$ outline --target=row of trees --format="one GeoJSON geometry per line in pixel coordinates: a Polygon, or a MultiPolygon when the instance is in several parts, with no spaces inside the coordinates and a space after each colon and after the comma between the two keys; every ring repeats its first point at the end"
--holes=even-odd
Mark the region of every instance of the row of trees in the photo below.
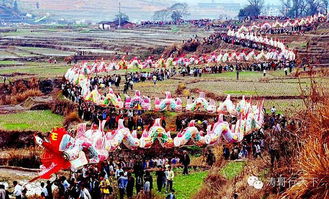
{"type": "MultiPolygon", "coordinates": [[[[281,10],[283,16],[294,18],[309,16],[316,14],[320,12],[323,13],[327,13],[329,0],[281,0],[282,9],[281,10]]],[[[239,11],[238,17],[241,18],[259,16],[261,13],[264,6],[264,0],[248,0],[249,4],[249,5],[239,11]]]]}
{"type": "Polygon", "coordinates": [[[296,18],[299,17],[308,16],[316,14],[320,12],[323,13],[327,13],[328,5],[329,0],[281,0],[282,6],[282,14],[288,17],[296,18]]]}
{"type": "MultiPolygon", "coordinates": [[[[323,13],[327,13],[328,8],[329,4],[329,0],[280,0],[282,5],[281,14],[286,17],[295,18],[314,15],[320,12],[323,13]]],[[[171,20],[176,22],[180,20],[184,17],[189,15],[188,9],[188,5],[185,3],[175,3],[175,4],[165,9],[160,10],[155,12],[153,16],[154,20],[166,21],[171,20]]],[[[252,17],[261,15],[264,5],[264,0],[248,0],[248,5],[244,8],[240,10],[238,16],[239,18],[252,17]]]]}

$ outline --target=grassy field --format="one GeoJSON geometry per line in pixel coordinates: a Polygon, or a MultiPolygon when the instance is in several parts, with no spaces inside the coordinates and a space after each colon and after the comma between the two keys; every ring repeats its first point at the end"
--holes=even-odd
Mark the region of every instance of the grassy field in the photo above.
{"type": "Polygon", "coordinates": [[[246,164],[245,162],[241,162],[231,161],[232,162],[228,162],[221,170],[221,174],[226,178],[229,180],[233,179],[235,177],[241,173],[243,169],[246,164]]]}
{"type": "MultiPolygon", "coordinates": [[[[198,191],[201,186],[203,182],[203,180],[207,175],[208,172],[206,171],[191,172],[189,175],[182,175],[182,169],[178,169],[173,171],[175,171],[175,176],[173,186],[174,191],[175,189],[175,195],[177,199],[188,199],[192,197],[198,191]]],[[[166,195],[163,191],[160,195],[165,197],[166,195]]],[[[156,189],[156,178],[154,181],[154,186],[156,189]]]]}
{"type": "Polygon", "coordinates": [[[28,51],[34,53],[43,55],[48,56],[70,56],[76,53],[73,52],[65,51],[58,50],[56,49],[46,48],[29,47],[28,47],[19,47],[19,49],[28,51]]]}
{"type": "Polygon", "coordinates": [[[173,185],[175,190],[176,198],[185,199],[191,198],[198,190],[201,186],[203,182],[203,179],[206,177],[207,173],[208,172],[204,171],[202,172],[198,172],[192,173],[187,176],[181,174],[176,177],[173,185]]]}
{"type": "Polygon", "coordinates": [[[1,115],[0,120],[0,129],[7,130],[31,130],[45,132],[49,131],[53,128],[57,126],[62,126],[63,121],[63,117],[52,113],[50,110],[43,110],[41,111],[28,111],[19,113],[15,113],[11,114],[1,115]]]}
{"type": "Polygon", "coordinates": [[[8,61],[2,61],[4,60],[0,61],[0,65],[8,65],[21,64],[20,62],[7,60],[8,61]]]}
{"type": "Polygon", "coordinates": [[[18,57],[10,53],[5,51],[6,50],[0,50],[0,59],[11,58],[16,58],[18,57]]]}
{"type": "Polygon", "coordinates": [[[292,116],[291,115],[292,113],[296,113],[296,111],[299,111],[305,108],[305,105],[302,99],[293,99],[289,100],[265,100],[264,106],[268,112],[274,105],[278,113],[288,115],[292,116]]]}
{"type": "MultiPolygon", "coordinates": [[[[261,72],[247,71],[243,71],[239,73],[239,80],[256,80],[263,79],[263,73],[261,72]]],[[[205,77],[208,79],[219,78],[223,78],[227,80],[236,80],[236,72],[222,72],[224,73],[210,74],[204,74],[203,77],[205,77]]],[[[282,70],[279,70],[275,71],[268,71],[266,76],[265,78],[283,77],[284,76],[284,72],[282,70]]]]}
{"type": "MultiPolygon", "coordinates": [[[[188,84],[188,88],[199,88],[202,90],[215,93],[215,94],[220,95],[231,94],[235,96],[240,96],[244,95],[248,96],[252,95],[253,96],[296,96],[300,94],[299,86],[298,84],[280,83],[254,82],[252,81],[248,82],[232,81],[226,80],[228,81],[214,82],[199,82],[191,84],[188,84]]],[[[301,85],[304,87],[307,85],[301,85]]]]}
{"type": "MultiPolygon", "coordinates": [[[[1,67],[0,70],[0,75],[3,74],[23,73],[27,73],[24,77],[24,78],[35,77],[45,78],[52,77],[62,77],[70,66],[63,63],[52,64],[47,62],[26,62],[24,66],[10,67],[1,67]]],[[[15,77],[11,77],[11,79],[16,79],[23,78],[20,76],[13,76],[15,77]]]]}

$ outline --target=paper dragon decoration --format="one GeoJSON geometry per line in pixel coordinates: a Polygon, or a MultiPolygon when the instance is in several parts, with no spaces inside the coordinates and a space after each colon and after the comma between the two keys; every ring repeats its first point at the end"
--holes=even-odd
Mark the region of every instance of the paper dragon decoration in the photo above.
{"type": "Polygon", "coordinates": [[[121,109],[124,107],[124,103],[119,95],[115,94],[111,87],[110,89],[109,87],[107,94],[105,96],[100,94],[97,87],[94,87],[96,88],[92,91],[86,94],[87,95],[83,98],[87,101],[90,101],[98,105],[103,106],[113,105],[115,107],[119,109],[121,109]]]}
{"type": "Polygon", "coordinates": [[[127,109],[136,109],[141,110],[139,109],[147,110],[151,110],[151,100],[150,98],[145,96],[141,96],[141,95],[140,91],[136,90],[135,92],[135,96],[133,97],[132,98],[127,95],[126,94],[125,107],[127,109]]]}
{"type": "Polygon", "coordinates": [[[282,42],[274,39],[256,35],[255,31],[262,30],[267,30],[273,28],[304,26],[311,25],[318,22],[324,22],[327,20],[327,16],[320,13],[312,16],[292,20],[288,19],[282,22],[276,21],[272,23],[266,22],[262,24],[254,24],[248,27],[242,26],[236,30],[228,30],[227,35],[235,37],[239,39],[243,39],[268,45],[273,48],[268,52],[257,53],[253,50],[248,53],[246,52],[223,52],[219,54],[212,53],[210,56],[202,55],[198,57],[194,56],[187,56],[179,57],[176,61],[172,57],[165,59],[162,55],[158,60],[154,60],[150,57],[143,61],[135,57],[131,61],[126,61],[124,56],[118,61],[112,61],[108,64],[102,60],[100,61],[96,60],[94,63],[90,64],[83,62],[74,66],[68,70],[65,76],[66,79],[73,83],[78,81],[80,75],[90,75],[96,73],[109,72],[115,70],[125,70],[129,68],[137,68],[141,69],[146,68],[169,68],[175,66],[185,67],[190,65],[203,63],[207,64],[216,63],[225,63],[229,61],[242,60],[246,61],[255,60],[279,60],[283,58],[292,61],[296,59],[295,53],[287,48],[282,42]]]}
{"type": "Polygon", "coordinates": [[[202,108],[205,111],[212,113],[216,112],[216,108],[215,101],[211,99],[211,100],[208,101],[205,97],[205,93],[204,92],[200,92],[198,98],[194,100],[190,99],[187,100],[186,110],[189,111],[194,111],[198,110],[202,108]]]}
{"type": "Polygon", "coordinates": [[[160,100],[160,99],[156,97],[155,100],[155,111],[162,111],[166,110],[177,111],[181,111],[182,109],[182,102],[180,98],[177,98],[175,99],[171,97],[171,93],[167,91],[165,94],[166,95],[165,99],[160,100]]]}
{"type": "MultiPolygon", "coordinates": [[[[244,107],[248,107],[245,112],[241,112],[236,116],[240,117],[237,121],[235,125],[232,125],[227,122],[223,120],[223,114],[221,113],[219,114],[218,119],[216,123],[212,125],[208,125],[206,132],[200,131],[195,127],[195,121],[193,120],[189,123],[188,127],[179,133],[174,139],[174,143],[176,147],[183,146],[191,140],[194,144],[198,146],[211,145],[218,143],[220,141],[219,137],[223,136],[227,142],[231,142],[232,143],[237,142],[241,142],[245,136],[262,127],[264,121],[263,102],[258,105],[251,105],[250,103],[246,102],[244,107]]],[[[239,111],[230,111],[235,114],[239,111]]]]}
{"type": "Polygon", "coordinates": [[[212,145],[221,141],[220,137],[223,136],[227,142],[241,142],[245,136],[262,127],[264,114],[263,109],[263,102],[253,105],[249,102],[243,99],[235,106],[230,100],[229,95],[220,108],[220,112],[217,122],[212,125],[208,125],[206,132],[199,131],[195,124],[195,120],[191,120],[187,128],[178,133],[176,137],[172,138],[170,132],[165,130],[161,125],[161,118],[156,119],[154,123],[148,130],[144,130],[140,138],[138,138],[136,130],[132,131],[125,127],[123,118],[118,120],[118,127],[116,130],[104,132],[105,120],[100,122],[99,126],[94,125],[87,131],[86,123],[78,124],[75,137],[62,128],[53,129],[48,138],[44,139],[38,136],[35,136],[36,143],[44,148],[44,152],[42,156],[42,171],[38,177],[48,179],[52,174],[62,169],[69,169],[76,170],[87,164],[92,164],[99,163],[106,160],[110,152],[120,149],[123,146],[131,150],[135,150],[139,148],[151,148],[157,140],[163,148],[181,147],[190,143],[200,146],[212,145]],[[235,124],[230,124],[223,119],[223,113],[230,114],[239,118],[235,124]]]}
{"type": "Polygon", "coordinates": [[[157,118],[154,123],[152,127],[147,131],[145,129],[140,139],[140,147],[143,148],[150,148],[157,139],[163,148],[172,148],[174,145],[169,131],[167,132],[161,125],[161,119],[159,118],[157,118]]]}
{"type": "Polygon", "coordinates": [[[125,127],[123,123],[124,121],[123,119],[119,119],[118,124],[118,128],[114,131],[110,132],[112,131],[106,133],[106,139],[108,143],[107,147],[108,151],[113,151],[119,148],[121,143],[122,143],[129,149],[134,150],[138,148],[140,144],[140,142],[138,138],[137,137],[137,133],[135,129],[131,134],[129,129],[125,127]]]}
{"type": "Polygon", "coordinates": [[[203,132],[198,130],[195,126],[195,120],[191,120],[187,128],[177,134],[177,135],[174,139],[174,143],[175,147],[179,147],[185,145],[191,140],[193,141],[195,145],[199,146],[203,146],[206,145],[206,140],[204,136],[202,136],[203,134],[203,132]]]}

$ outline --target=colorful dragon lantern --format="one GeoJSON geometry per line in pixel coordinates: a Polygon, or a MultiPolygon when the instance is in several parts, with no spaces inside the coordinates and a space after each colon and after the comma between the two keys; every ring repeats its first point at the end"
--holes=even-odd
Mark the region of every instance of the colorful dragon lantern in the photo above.
{"type": "Polygon", "coordinates": [[[97,85],[94,89],[85,96],[85,100],[90,101],[96,104],[100,104],[101,102],[101,97],[102,97],[99,92],[97,87],[97,85]]]}
{"type": "Polygon", "coordinates": [[[217,122],[212,125],[208,125],[206,132],[199,131],[195,124],[194,120],[190,121],[188,127],[178,133],[176,137],[172,139],[169,131],[167,132],[161,125],[161,118],[156,119],[154,123],[150,129],[143,132],[139,140],[136,131],[131,132],[124,125],[124,120],[119,118],[118,125],[118,129],[104,133],[105,120],[101,121],[99,125],[93,125],[91,129],[86,130],[86,124],[82,123],[77,126],[77,133],[75,137],[70,136],[63,128],[54,129],[47,139],[43,139],[35,135],[36,142],[45,149],[41,159],[43,165],[43,169],[39,176],[42,178],[49,178],[51,174],[63,169],[69,169],[76,170],[87,164],[98,163],[104,161],[108,158],[109,152],[119,149],[122,143],[130,150],[134,150],[140,148],[151,148],[158,139],[161,146],[165,148],[180,147],[188,144],[190,142],[198,146],[212,145],[220,142],[222,136],[229,142],[241,142],[245,136],[262,127],[264,120],[263,102],[253,105],[243,99],[238,104],[236,109],[228,96],[221,109],[217,122]],[[223,120],[223,113],[232,113],[239,118],[235,124],[230,124],[223,120]]]}
{"type": "Polygon", "coordinates": [[[242,133],[236,133],[231,130],[230,127],[229,123],[224,121],[223,119],[223,115],[219,115],[218,120],[213,126],[208,126],[207,131],[207,135],[205,135],[206,144],[208,145],[212,145],[218,143],[222,134],[225,139],[226,141],[231,142],[238,142],[242,140],[244,138],[243,137],[242,133]]]}
{"type": "Polygon", "coordinates": [[[171,148],[174,146],[173,139],[172,140],[169,130],[167,133],[166,131],[161,125],[161,119],[159,118],[157,118],[154,123],[150,128],[149,130],[144,130],[140,139],[140,147],[143,148],[150,148],[157,139],[163,148],[171,148]]]}
{"type": "Polygon", "coordinates": [[[127,95],[126,94],[125,107],[127,109],[136,109],[141,110],[139,109],[147,110],[151,110],[151,100],[150,98],[145,96],[141,96],[141,95],[140,91],[136,90],[135,92],[135,96],[133,97],[132,98],[127,95]]]}
{"type": "Polygon", "coordinates": [[[204,146],[206,143],[206,139],[202,136],[203,132],[200,132],[195,126],[195,120],[191,120],[187,128],[186,128],[177,134],[177,135],[174,139],[174,143],[175,147],[180,147],[186,145],[191,139],[193,143],[198,146],[204,146]]]}
{"type": "Polygon", "coordinates": [[[155,111],[162,111],[166,110],[177,111],[181,111],[182,109],[182,102],[180,98],[177,98],[175,99],[171,97],[171,93],[167,91],[165,94],[167,94],[166,95],[165,99],[160,100],[160,99],[156,97],[155,100],[154,105],[155,103],[155,111]]]}
{"type": "Polygon", "coordinates": [[[170,59],[169,57],[166,61],[166,64],[167,68],[171,68],[175,66],[174,59],[170,57],[170,59]]]}
{"type": "Polygon", "coordinates": [[[124,69],[124,70],[128,69],[128,65],[129,66],[126,60],[125,61],[125,57],[123,57],[118,63],[119,68],[118,66],[119,69],[124,69]]]}
{"type": "Polygon", "coordinates": [[[101,121],[99,125],[100,126],[94,125],[88,130],[86,130],[86,124],[79,124],[77,128],[77,135],[73,138],[67,139],[63,139],[63,143],[64,143],[68,142],[69,144],[68,140],[74,140],[75,145],[71,148],[69,148],[65,150],[65,154],[67,154],[70,159],[74,160],[79,151],[84,150],[82,149],[87,149],[90,154],[89,163],[98,163],[107,159],[108,157],[108,152],[106,149],[106,144],[105,135],[102,129],[105,124],[105,122],[101,123],[101,121]]]}
{"type": "Polygon", "coordinates": [[[157,68],[166,68],[166,63],[165,59],[161,57],[157,62],[156,65],[157,68]]]}
{"type": "Polygon", "coordinates": [[[35,137],[36,143],[43,147],[44,151],[41,157],[42,166],[42,170],[38,177],[39,178],[49,179],[52,174],[57,172],[63,169],[71,168],[72,170],[76,170],[89,163],[97,163],[100,161],[104,161],[108,156],[108,152],[104,150],[103,146],[99,146],[100,141],[105,139],[103,137],[99,132],[93,133],[94,130],[88,131],[81,134],[77,134],[76,138],[71,137],[64,128],[54,128],[50,134],[48,139],[43,139],[36,135],[35,137]],[[84,151],[89,152],[90,156],[89,160],[87,159],[84,151]]]}
{"type": "Polygon", "coordinates": [[[143,69],[143,66],[140,62],[137,57],[134,57],[131,61],[129,65],[129,68],[132,68],[143,69]]]}
{"type": "Polygon", "coordinates": [[[145,60],[142,65],[143,65],[143,68],[152,68],[153,66],[153,61],[151,57],[147,57],[149,58],[145,60]]]}
{"type": "Polygon", "coordinates": [[[135,131],[134,130],[131,134],[129,129],[125,127],[123,123],[124,121],[123,119],[119,119],[118,123],[118,127],[115,131],[111,131],[106,133],[106,139],[109,144],[110,147],[109,151],[113,151],[119,148],[121,143],[122,143],[129,149],[134,150],[138,148],[140,144],[140,142],[138,138],[137,137],[137,132],[135,131]]]}
{"type": "Polygon", "coordinates": [[[124,104],[120,96],[115,94],[113,90],[110,87],[109,90],[106,96],[105,95],[104,104],[107,105],[111,104],[117,108],[119,108],[120,109],[124,107],[124,104]]]}
{"type": "Polygon", "coordinates": [[[210,101],[206,100],[204,92],[200,92],[199,95],[199,97],[194,100],[193,101],[190,97],[187,101],[186,110],[189,111],[193,111],[200,110],[202,108],[206,111],[212,113],[216,112],[216,108],[215,101],[211,99],[210,101]]]}
{"type": "Polygon", "coordinates": [[[236,111],[235,106],[231,100],[230,97],[230,95],[227,95],[227,97],[224,102],[220,103],[219,108],[218,106],[217,112],[220,113],[225,114],[236,115],[236,111]]]}

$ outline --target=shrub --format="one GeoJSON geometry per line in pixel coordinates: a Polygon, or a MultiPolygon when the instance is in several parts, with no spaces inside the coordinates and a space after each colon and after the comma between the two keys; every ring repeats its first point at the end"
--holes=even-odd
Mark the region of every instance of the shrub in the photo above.
{"type": "Polygon", "coordinates": [[[196,51],[200,44],[200,42],[195,40],[194,40],[190,42],[185,42],[182,47],[183,50],[189,52],[194,52],[196,51]]]}
{"type": "Polygon", "coordinates": [[[12,95],[8,95],[1,98],[0,103],[2,105],[14,104],[18,104],[25,101],[26,99],[30,97],[41,96],[42,94],[43,93],[39,90],[35,89],[30,89],[28,90],[21,92],[23,93],[19,93],[12,95]]]}
{"type": "Polygon", "coordinates": [[[326,89],[321,87],[312,81],[309,97],[305,102],[307,109],[301,115],[301,120],[303,124],[297,129],[299,136],[301,146],[298,155],[294,156],[293,166],[295,170],[299,171],[297,178],[296,183],[285,192],[283,193],[282,197],[291,198],[324,198],[329,195],[329,191],[327,187],[329,183],[329,152],[328,148],[329,134],[329,100],[328,98],[329,94],[326,89]]]}
{"type": "Polygon", "coordinates": [[[13,150],[8,152],[8,160],[7,164],[10,166],[15,166],[31,168],[40,168],[41,163],[38,152],[35,148],[25,148],[23,153],[22,150],[23,149],[17,150],[13,150]]]}
{"type": "Polygon", "coordinates": [[[183,92],[186,88],[186,84],[184,83],[179,83],[175,92],[178,96],[179,95],[183,94],[183,92]]]}

